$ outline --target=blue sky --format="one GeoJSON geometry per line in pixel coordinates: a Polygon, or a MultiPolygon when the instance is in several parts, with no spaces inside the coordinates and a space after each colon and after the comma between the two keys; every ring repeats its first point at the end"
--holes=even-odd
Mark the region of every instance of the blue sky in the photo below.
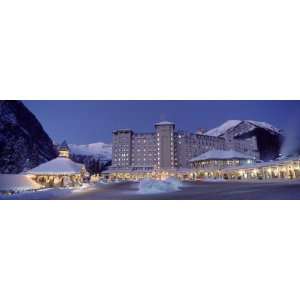
{"type": "Polygon", "coordinates": [[[277,127],[283,129],[288,129],[299,119],[300,113],[300,101],[190,101],[186,100],[176,101],[163,101],[159,100],[147,101],[142,100],[128,101],[90,101],[86,100],[76,101],[33,101],[27,100],[23,102],[37,117],[46,131],[54,141],[59,142],[65,139],[70,143],[82,144],[101,141],[110,143],[112,131],[119,128],[131,128],[136,131],[147,132],[152,131],[154,123],[161,120],[167,120],[175,122],[177,128],[193,132],[199,128],[203,128],[210,129],[217,126],[230,119],[248,119],[268,122],[277,127]]]}

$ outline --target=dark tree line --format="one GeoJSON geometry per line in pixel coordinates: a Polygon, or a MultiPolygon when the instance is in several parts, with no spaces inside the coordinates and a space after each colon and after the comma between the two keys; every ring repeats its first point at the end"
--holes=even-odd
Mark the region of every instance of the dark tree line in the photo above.
{"type": "Polygon", "coordinates": [[[72,160],[76,162],[84,164],[87,170],[91,175],[100,173],[111,164],[111,161],[105,161],[101,159],[98,159],[92,156],[76,155],[72,154],[71,157],[72,160]]]}

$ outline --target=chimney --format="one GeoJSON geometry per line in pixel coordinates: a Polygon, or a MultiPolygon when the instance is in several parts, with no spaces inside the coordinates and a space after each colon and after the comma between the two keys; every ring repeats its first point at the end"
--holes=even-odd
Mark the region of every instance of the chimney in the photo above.
{"type": "Polygon", "coordinates": [[[207,130],[203,128],[198,128],[196,132],[196,134],[204,134],[207,130]]]}

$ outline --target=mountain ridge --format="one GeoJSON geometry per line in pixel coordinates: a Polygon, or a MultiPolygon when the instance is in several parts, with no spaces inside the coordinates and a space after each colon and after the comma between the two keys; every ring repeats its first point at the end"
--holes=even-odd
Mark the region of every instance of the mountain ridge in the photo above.
{"type": "Polygon", "coordinates": [[[57,154],[55,148],[51,139],[45,131],[41,124],[35,116],[21,101],[13,100],[0,100],[0,173],[8,174],[12,173],[16,174],[35,167],[40,164],[54,158],[57,154]]]}
{"type": "Polygon", "coordinates": [[[96,143],[82,144],[68,144],[71,154],[74,155],[91,156],[96,159],[111,160],[112,156],[112,145],[101,142],[94,142],[96,143]]]}

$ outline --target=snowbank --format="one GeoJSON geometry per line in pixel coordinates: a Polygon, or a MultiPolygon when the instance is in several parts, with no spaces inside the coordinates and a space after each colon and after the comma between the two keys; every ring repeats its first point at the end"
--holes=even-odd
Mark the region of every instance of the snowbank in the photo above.
{"type": "Polygon", "coordinates": [[[71,198],[73,193],[81,193],[86,191],[87,190],[93,188],[89,185],[85,183],[84,185],[78,188],[49,188],[36,191],[26,191],[19,193],[11,195],[1,195],[0,193],[0,200],[6,200],[4,199],[11,200],[46,200],[71,198]]]}
{"type": "Polygon", "coordinates": [[[139,193],[146,194],[154,193],[171,192],[179,190],[179,189],[182,185],[181,181],[175,178],[168,178],[168,179],[160,181],[160,180],[147,179],[143,179],[139,184],[139,193]]]}
{"type": "Polygon", "coordinates": [[[0,192],[4,193],[11,192],[20,192],[28,190],[36,190],[41,188],[43,187],[25,175],[7,174],[0,174],[0,192]]]}

